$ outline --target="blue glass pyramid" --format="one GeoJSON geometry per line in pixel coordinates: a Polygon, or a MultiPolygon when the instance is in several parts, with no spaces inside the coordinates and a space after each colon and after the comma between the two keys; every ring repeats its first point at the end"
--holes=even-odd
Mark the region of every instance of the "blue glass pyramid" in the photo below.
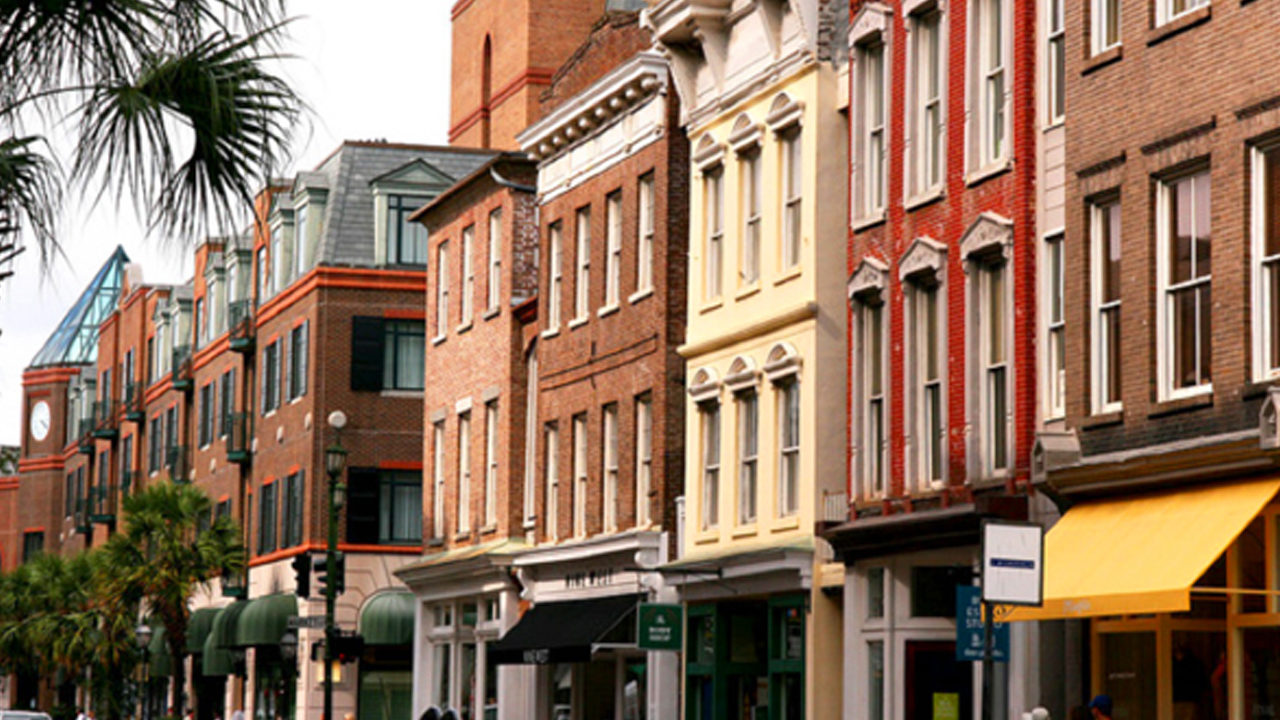
{"type": "Polygon", "coordinates": [[[115,250],[62,320],[32,361],[29,367],[36,368],[50,366],[87,364],[96,362],[97,342],[99,325],[116,307],[122,287],[124,265],[130,260],[120,245],[115,250]]]}

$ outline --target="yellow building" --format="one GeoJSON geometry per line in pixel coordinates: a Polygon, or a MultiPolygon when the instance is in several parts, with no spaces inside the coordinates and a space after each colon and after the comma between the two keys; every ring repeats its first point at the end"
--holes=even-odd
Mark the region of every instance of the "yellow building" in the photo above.
{"type": "Polygon", "coordinates": [[[846,320],[847,125],[843,104],[846,7],[817,0],[665,0],[652,6],[645,19],[671,63],[691,149],[687,343],[679,349],[687,364],[685,516],[680,558],[662,569],[680,590],[687,614],[684,686],[686,719],[840,717],[842,567],[830,564],[830,548],[815,533],[815,526],[831,515],[843,520],[846,508],[846,320]]]}

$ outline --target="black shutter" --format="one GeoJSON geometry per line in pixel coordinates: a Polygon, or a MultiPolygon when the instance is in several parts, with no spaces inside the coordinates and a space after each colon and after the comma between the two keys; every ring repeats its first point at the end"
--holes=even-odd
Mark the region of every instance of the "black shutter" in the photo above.
{"type": "Polygon", "coordinates": [[[384,326],[382,317],[352,317],[352,338],[351,387],[352,391],[382,391],[384,342],[384,326]]]}
{"type": "Polygon", "coordinates": [[[375,468],[348,468],[347,534],[346,542],[358,544],[376,544],[379,540],[379,471],[375,468]]]}

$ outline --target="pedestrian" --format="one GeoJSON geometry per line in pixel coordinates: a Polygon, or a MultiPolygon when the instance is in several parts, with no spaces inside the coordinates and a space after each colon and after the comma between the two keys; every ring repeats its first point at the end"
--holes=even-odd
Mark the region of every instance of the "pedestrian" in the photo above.
{"type": "Polygon", "coordinates": [[[83,707],[77,707],[77,711],[76,720],[88,720],[85,712],[84,711],[83,707]]]}
{"type": "Polygon", "coordinates": [[[1113,706],[1111,698],[1105,694],[1100,694],[1093,698],[1088,707],[1094,720],[1112,720],[1112,716],[1113,706]]]}

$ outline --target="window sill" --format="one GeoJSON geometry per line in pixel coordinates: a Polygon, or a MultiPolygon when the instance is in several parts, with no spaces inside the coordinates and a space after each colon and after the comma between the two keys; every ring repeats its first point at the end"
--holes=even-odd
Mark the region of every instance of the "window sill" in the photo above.
{"type": "Polygon", "coordinates": [[[776,521],[771,528],[771,532],[778,533],[798,529],[800,524],[798,515],[793,515],[776,521]]]}
{"type": "Polygon", "coordinates": [[[495,306],[488,309],[484,312],[482,316],[482,320],[488,321],[497,316],[501,313],[501,306],[495,306]]]}
{"type": "Polygon", "coordinates": [[[1084,418],[1079,421],[1079,425],[1080,429],[1085,431],[1122,424],[1124,419],[1123,409],[1096,413],[1084,418]]]}
{"type": "Polygon", "coordinates": [[[734,297],[735,301],[740,301],[759,293],[761,288],[758,281],[750,285],[743,287],[736,292],[734,297]]]}
{"type": "Polygon", "coordinates": [[[598,308],[597,316],[601,318],[606,317],[617,312],[621,306],[615,303],[598,308]]]}
{"type": "Polygon", "coordinates": [[[1123,58],[1123,45],[1117,44],[1117,45],[1093,55],[1085,60],[1081,73],[1082,76],[1092,73],[1106,66],[1119,61],[1123,58]]]}
{"type": "Polygon", "coordinates": [[[945,191],[943,185],[921,194],[907,198],[904,202],[904,210],[909,211],[913,211],[939,201],[945,197],[945,191]]]}
{"type": "Polygon", "coordinates": [[[1156,403],[1152,410],[1148,413],[1147,417],[1153,419],[1202,409],[1210,407],[1214,404],[1212,385],[1208,388],[1194,395],[1164,400],[1156,403]]]}
{"type": "Polygon", "coordinates": [[[1045,126],[1042,128],[1042,132],[1047,134],[1052,131],[1060,128],[1065,125],[1065,116],[1052,118],[1046,122],[1045,126]]]}
{"type": "Polygon", "coordinates": [[[479,531],[481,535],[486,535],[494,533],[498,530],[498,526],[495,522],[494,524],[490,524],[483,527],[479,531]]]}
{"type": "Polygon", "coordinates": [[[799,277],[802,273],[802,269],[801,266],[797,265],[784,273],[773,281],[774,286],[781,285],[794,279],[799,277]]]}
{"type": "Polygon", "coordinates": [[[705,304],[699,308],[699,313],[704,314],[723,307],[723,299],[718,298],[705,304]]]}
{"type": "Polygon", "coordinates": [[[1161,25],[1148,31],[1146,42],[1148,46],[1153,46],[1178,34],[1206,22],[1211,19],[1212,4],[1206,5],[1188,12],[1161,25]]]}
{"type": "Polygon", "coordinates": [[[638,291],[628,297],[628,302],[633,304],[653,295],[653,288],[649,287],[638,291]]]}
{"type": "Polygon", "coordinates": [[[731,536],[736,539],[758,535],[756,525],[752,524],[747,526],[742,526],[734,529],[731,536]]]}
{"type": "Polygon", "coordinates": [[[695,544],[704,545],[719,542],[721,538],[718,530],[713,528],[709,530],[698,531],[694,539],[695,544]]]}
{"type": "Polygon", "coordinates": [[[427,540],[426,545],[429,547],[442,547],[445,541],[443,537],[435,537],[427,540]]]}
{"type": "Polygon", "coordinates": [[[533,517],[524,521],[522,524],[522,529],[527,531],[536,530],[537,525],[536,518],[537,517],[533,517]]]}
{"type": "Polygon", "coordinates": [[[442,343],[446,340],[446,335],[441,334],[433,337],[431,341],[432,345],[438,345],[442,343]]]}
{"type": "Polygon", "coordinates": [[[856,219],[851,222],[851,229],[855,232],[863,231],[885,222],[887,217],[886,212],[882,210],[874,214],[869,215],[856,219]]]}
{"type": "Polygon", "coordinates": [[[589,315],[573,319],[568,323],[568,327],[571,331],[588,323],[589,319],[589,315]]]}
{"type": "Polygon", "coordinates": [[[1259,378],[1244,387],[1240,396],[1242,400],[1252,400],[1267,396],[1271,389],[1277,386],[1278,377],[1272,377],[1268,378],[1259,378]]]}
{"type": "Polygon", "coordinates": [[[471,539],[472,535],[471,531],[462,531],[455,533],[454,537],[454,541],[466,541],[471,539]]]}
{"type": "Polygon", "coordinates": [[[423,398],[423,390],[413,390],[392,389],[381,391],[379,396],[389,398],[398,398],[419,399],[423,398]]]}
{"type": "Polygon", "coordinates": [[[1010,170],[1012,166],[1012,162],[1009,157],[1005,157],[985,166],[980,168],[968,174],[965,181],[967,187],[972,187],[981,184],[1010,170]]]}
{"type": "Polygon", "coordinates": [[[455,332],[460,335],[468,331],[472,328],[472,321],[468,320],[468,321],[462,323],[455,328],[455,332]]]}
{"type": "Polygon", "coordinates": [[[560,327],[555,327],[544,330],[540,333],[540,337],[545,338],[551,338],[559,335],[560,331],[560,327]]]}

